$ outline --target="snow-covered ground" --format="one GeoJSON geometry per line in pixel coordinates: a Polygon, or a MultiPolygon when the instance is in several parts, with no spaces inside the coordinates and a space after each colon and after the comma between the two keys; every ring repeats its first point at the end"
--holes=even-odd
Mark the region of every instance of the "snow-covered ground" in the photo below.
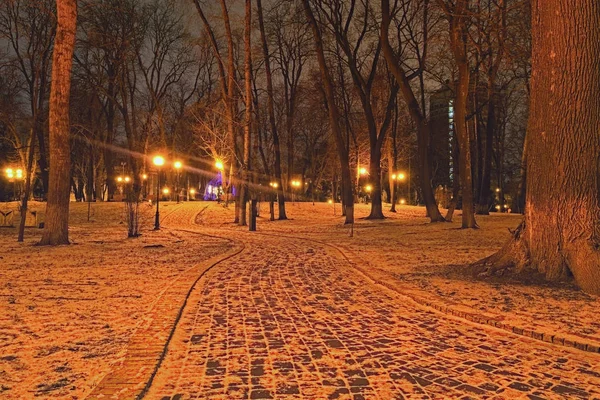
{"type": "MultiPolygon", "coordinates": [[[[40,229],[27,229],[25,243],[16,243],[16,228],[0,228],[0,398],[25,399],[36,397],[82,398],[112,369],[124,358],[129,340],[159,297],[164,286],[192,266],[230,249],[231,244],[224,240],[189,234],[179,229],[190,228],[194,222],[205,231],[226,237],[235,231],[248,229],[233,224],[233,204],[228,209],[216,203],[195,202],[179,205],[172,203],[163,204],[161,214],[165,229],[152,231],[153,209],[144,203],[142,214],[143,236],[127,240],[122,203],[93,203],[91,219],[87,222],[87,204],[73,203],[70,234],[73,245],[53,248],[34,246],[42,234],[40,229]]],[[[480,230],[460,230],[460,214],[453,223],[428,224],[422,207],[400,206],[397,213],[387,213],[384,222],[360,219],[368,214],[368,205],[356,205],[357,220],[350,238],[350,227],[343,225],[339,206],[325,203],[287,203],[288,221],[268,221],[268,204],[262,203],[257,235],[300,236],[333,244],[357,259],[364,267],[380,274],[408,293],[460,307],[493,314],[519,325],[577,336],[600,342],[600,325],[597,318],[600,301],[572,288],[479,281],[455,272],[463,265],[489,255],[498,249],[509,236],[509,230],[517,226],[521,217],[517,215],[494,215],[478,218],[480,230]]],[[[34,202],[33,208],[42,211],[44,206],[34,202]]],[[[4,203],[0,210],[17,205],[4,203]]]]}
{"type": "MultiPolygon", "coordinates": [[[[16,228],[0,228],[0,398],[23,399],[46,397],[81,399],[124,357],[129,340],[138,328],[167,284],[188,268],[228,249],[228,242],[195,235],[185,235],[170,229],[152,232],[153,210],[145,204],[143,210],[143,235],[136,239],[127,239],[127,230],[123,215],[124,204],[92,204],[91,222],[87,222],[87,204],[72,203],[70,237],[72,246],[36,247],[42,231],[38,229],[27,229],[25,243],[16,243],[16,228]]],[[[170,202],[162,207],[163,223],[173,226],[185,226],[193,215],[185,212],[171,212],[179,207],[170,202]]],[[[34,204],[33,208],[42,211],[44,205],[34,204]]]]}

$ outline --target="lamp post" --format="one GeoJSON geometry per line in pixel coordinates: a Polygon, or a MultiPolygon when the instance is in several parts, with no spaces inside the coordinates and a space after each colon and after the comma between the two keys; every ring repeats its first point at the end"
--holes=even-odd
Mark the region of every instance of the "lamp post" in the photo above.
{"type": "Polygon", "coordinates": [[[179,186],[180,182],[180,172],[183,166],[182,162],[180,161],[175,161],[173,165],[176,171],[176,186],[175,184],[176,200],[178,204],[180,201],[180,197],[179,190],[180,192],[179,186]]]}
{"type": "MultiPolygon", "coordinates": [[[[215,168],[221,172],[221,186],[225,188],[225,176],[224,178],[225,168],[224,164],[221,160],[217,159],[215,162],[215,168]]],[[[225,203],[227,207],[229,200],[229,187],[231,183],[231,181],[226,187],[225,198],[225,203]]],[[[220,195],[218,191],[217,193],[217,200],[219,204],[220,202],[220,195]]]]}
{"type": "Polygon", "coordinates": [[[394,195],[392,199],[391,200],[392,203],[395,203],[395,197],[397,187],[396,184],[397,181],[403,182],[406,178],[406,176],[403,172],[399,172],[397,173],[393,173],[392,176],[392,182],[394,195]]]}
{"type": "Polygon", "coordinates": [[[8,181],[13,183],[13,197],[15,201],[18,201],[20,197],[20,193],[21,189],[19,182],[24,180],[23,170],[19,168],[15,170],[11,168],[7,168],[5,171],[5,175],[8,181]],[[17,187],[19,187],[19,191],[17,191],[17,187]]]}
{"type": "Polygon", "coordinates": [[[8,181],[13,183],[13,197],[16,201],[17,196],[16,193],[16,186],[15,171],[11,168],[7,168],[5,171],[6,179],[7,177],[8,181]]]}
{"type": "Polygon", "coordinates": [[[164,157],[158,155],[153,158],[153,163],[157,169],[157,181],[156,202],[156,206],[155,223],[154,230],[159,230],[160,228],[159,206],[160,196],[160,177],[161,167],[164,165],[165,161],[164,157]]]}
{"type": "Polygon", "coordinates": [[[148,180],[148,176],[145,172],[143,175],[142,173],[143,189],[143,195],[144,201],[148,195],[147,186],[148,180]]]}
{"type": "Polygon", "coordinates": [[[372,190],[372,185],[369,184],[365,186],[365,190],[367,194],[366,199],[366,204],[368,204],[369,199],[368,197],[372,190]]]}
{"type": "MultiPolygon", "coordinates": [[[[302,184],[301,182],[297,180],[293,180],[291,183],[292,186],[296,188],[299,188],[302,184]]],[[[292,202],[295,202],[295,191],[296,190],[292,189],[292,202]]]]}

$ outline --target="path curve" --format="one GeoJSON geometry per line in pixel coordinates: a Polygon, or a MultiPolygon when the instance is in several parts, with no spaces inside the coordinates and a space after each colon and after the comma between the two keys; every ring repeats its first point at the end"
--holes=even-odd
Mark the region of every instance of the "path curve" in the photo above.
{"type": "Polygon", "coordinates": [[[161,220],[162,229],[173,235],[178,233],[191,234],[198,234],[210,238],[229,241],[232,245],[230,250],[189,268],[167,284],[154,303],[145,318],[149,322],[139,328],[130,340],[125,358],[122,364],[105,376],[85,399],[122,398],[144,398],[154,379],[164,359],[176,328],[187,305],[188,300],[194,289],[204,276],[209,271],[220,263],[241,253],[245,247],[243,243],[231,239],[193,230],[197,216],[203,211],[192,207],[186,207],[182,204],[173,205],[171,209],[164,211],[161,220]],[[174,307],[178,308],[176,313],[167,312],[174,307]]]}
{"type": "Polygon", "coordinates": [[[511,398],[600,398],[600,357],[548,345],[492,328],[478,326],[428,310],[382,288],[356,271],[340,249],[334,252],[330,245],[310,239],[279,235],[259,235],[231,229],[227,236],[246,243],[246,250],[211,270],[192,294],[173,337],[168,353],[148,393],[148,397],[173,400],[185,398],[380,398],[511,398]]]}

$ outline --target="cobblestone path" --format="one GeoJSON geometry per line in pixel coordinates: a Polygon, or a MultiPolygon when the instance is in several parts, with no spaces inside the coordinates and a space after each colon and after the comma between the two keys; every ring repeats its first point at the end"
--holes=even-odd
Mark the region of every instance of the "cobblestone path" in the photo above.
{"type": "Polygon", "coordinates": [[[430,399],[436,398],[547,399],[573,398],[600,399],[600,356],[545,344],[489,328],[478,327],[422,309],[386,291],[360,275],[341,256],[325,246],[302,240],[236,233],[236,237],[246,243],[246,250],[234,259],[228,260],[213,270],[200,282],[189,301],[163,362],[146,398],[172,400],[193,398],[238,399],[300,398],[311,399],[430,399]]]}

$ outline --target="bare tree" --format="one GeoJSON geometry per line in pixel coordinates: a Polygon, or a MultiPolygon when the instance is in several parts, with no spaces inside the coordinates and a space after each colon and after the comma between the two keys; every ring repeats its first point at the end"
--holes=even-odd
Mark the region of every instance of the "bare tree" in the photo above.
{"type": "Polygon", "coordinates": [[[460,185],[462,193],[462,228],[478,228],[475,218],[472,172],[471,145],[471,137],[467,128],[467,113],[470,83],[470,71],[469,60],[467,52],[469,0],[458,0],[451,5],[444,0],[438,0],[438,4],[442,7],[449,21],[450,31],[450,45],[458,71],[458,81],[454,93],[455,97],[454,104],[454,125],[458,140],[459,154],[460,185]]]}
{"type": "Polygon", "coordinates": [[[252,28],[251,23],[252,19],[251,12],[252,11],[251,0],[245,0],[245,12],[244,49],[245,59],[244,63],[245,79],[245,115],[243,145],[242,180],[239,203],[240,215],[239,224],[243,226],[247,226],[247,203],[249,192],[250,169],[251,147],[252,111],[253,96],[252,89],[252,74],[251,31],[252,28]]]}
{"type": "Polygon", "coordinates": [[[278,219],[283,220],[287,219],[285,208],[285,199],[281,165],[281,150],[279,134],[277,127],[274,105],[274,92],[272,78],[270,55],[265,30],[262,5],[261,0],[257,0],[257,7],[258,17],[265,68],[266,81],[267,87],[267,105],[269,121],[273,142],[275,156],[274,165],[274,169],[277,186],[278,206],[278,219]]]}
{"type": "Polygon", "coordinates": [[[342,185],[342,192],[346,214],[345,224],[354,223],[354,205],[352,191],[352,184],[349,164],[348,149],[344,142],[344,138],[339,125],[340,115],[338,107],[335,98],[335,91],[333,83],[325,57],[323,43],[321,33],[313,12],[310,5],[309,0],[303,0],[303,4],[308,23],[312,29],[314,38],[316,52],[325,92],[329,114],[330,124],[335,140],[341,167],[342,185]]]}
{"type": "Polygon", "coordinates": [[[374,85],[379,80],[386,81],[386,74],[381,71],[383,66],[380,62],[381,47],[380,36],[376,28],[377,22],[369,0],[362,1],[360,10],[355,0],[351,0],[346,7],[344,2],[337,0],[319,1],[319,6],[326,21],[325,25],[330,27],[343,53],[351,75],[354,88],[358,93],[368,133],[370,154],[369,171],[372,188],[372,197],[370,219],[383,219],[381,176],[381,167],[382,149],[390,124],[392,113],[396,100],[398,89],[397,83],[393,80],[384,85],[387,90],[379,90],[386,93],[374,93],[374,85]],[[378,119],[375,97],[384,96],[388,99],[381,107],[382,111],[378,119]]]}
{"type": "MultiPolygon", "coordinates": [[[[238,162],[237,139],[236,129],[237,123],[237,96],[236,67],[234,49],[234,40],[229,16],[229,12],[225,0],[220,0],[221,8],[227,43],[227,68],[225,68],[225,64],[214,29],[210,23],[199,0],[193,0],[211,43],[217,62],[221,87],[222,98],[225,106],[227,121],[227,129],[231,146],[232,152],[229,156],[229,185],[233,185],[238,162]]],[[[239,224],[240,218],[239,202],[236,201],[236,210],[234,222],[239,224]]]]}
{"type": "MultiPolygon", "coordinates": [[[[440,214],[431,185],[431,170],[429,154],[429,144],[431,136],[430,127],[427,120],[424,107],[424,100],[420,106],[410,81],[416,76],[415,72],[408,75],[391,45],[389,39],[389,27],[392,15],[390,12],[389,0],[381,0],[382,15],[381,32],[381,36],[382,50],[390,70],[400,86],[400,90],[409,110],[411,117],[414,121],[417,129],[417,139],[420,185],[424,202],[431,222],[440,222],[445,221],[444,217],[440,214]]],[[[421,72],[424,67],[425,57],[423,53],[419,58],[419,66],[416,72],[421,72]]],[[[426,29],[426,23],[424,23],[424,29],[426,29]]]]}

